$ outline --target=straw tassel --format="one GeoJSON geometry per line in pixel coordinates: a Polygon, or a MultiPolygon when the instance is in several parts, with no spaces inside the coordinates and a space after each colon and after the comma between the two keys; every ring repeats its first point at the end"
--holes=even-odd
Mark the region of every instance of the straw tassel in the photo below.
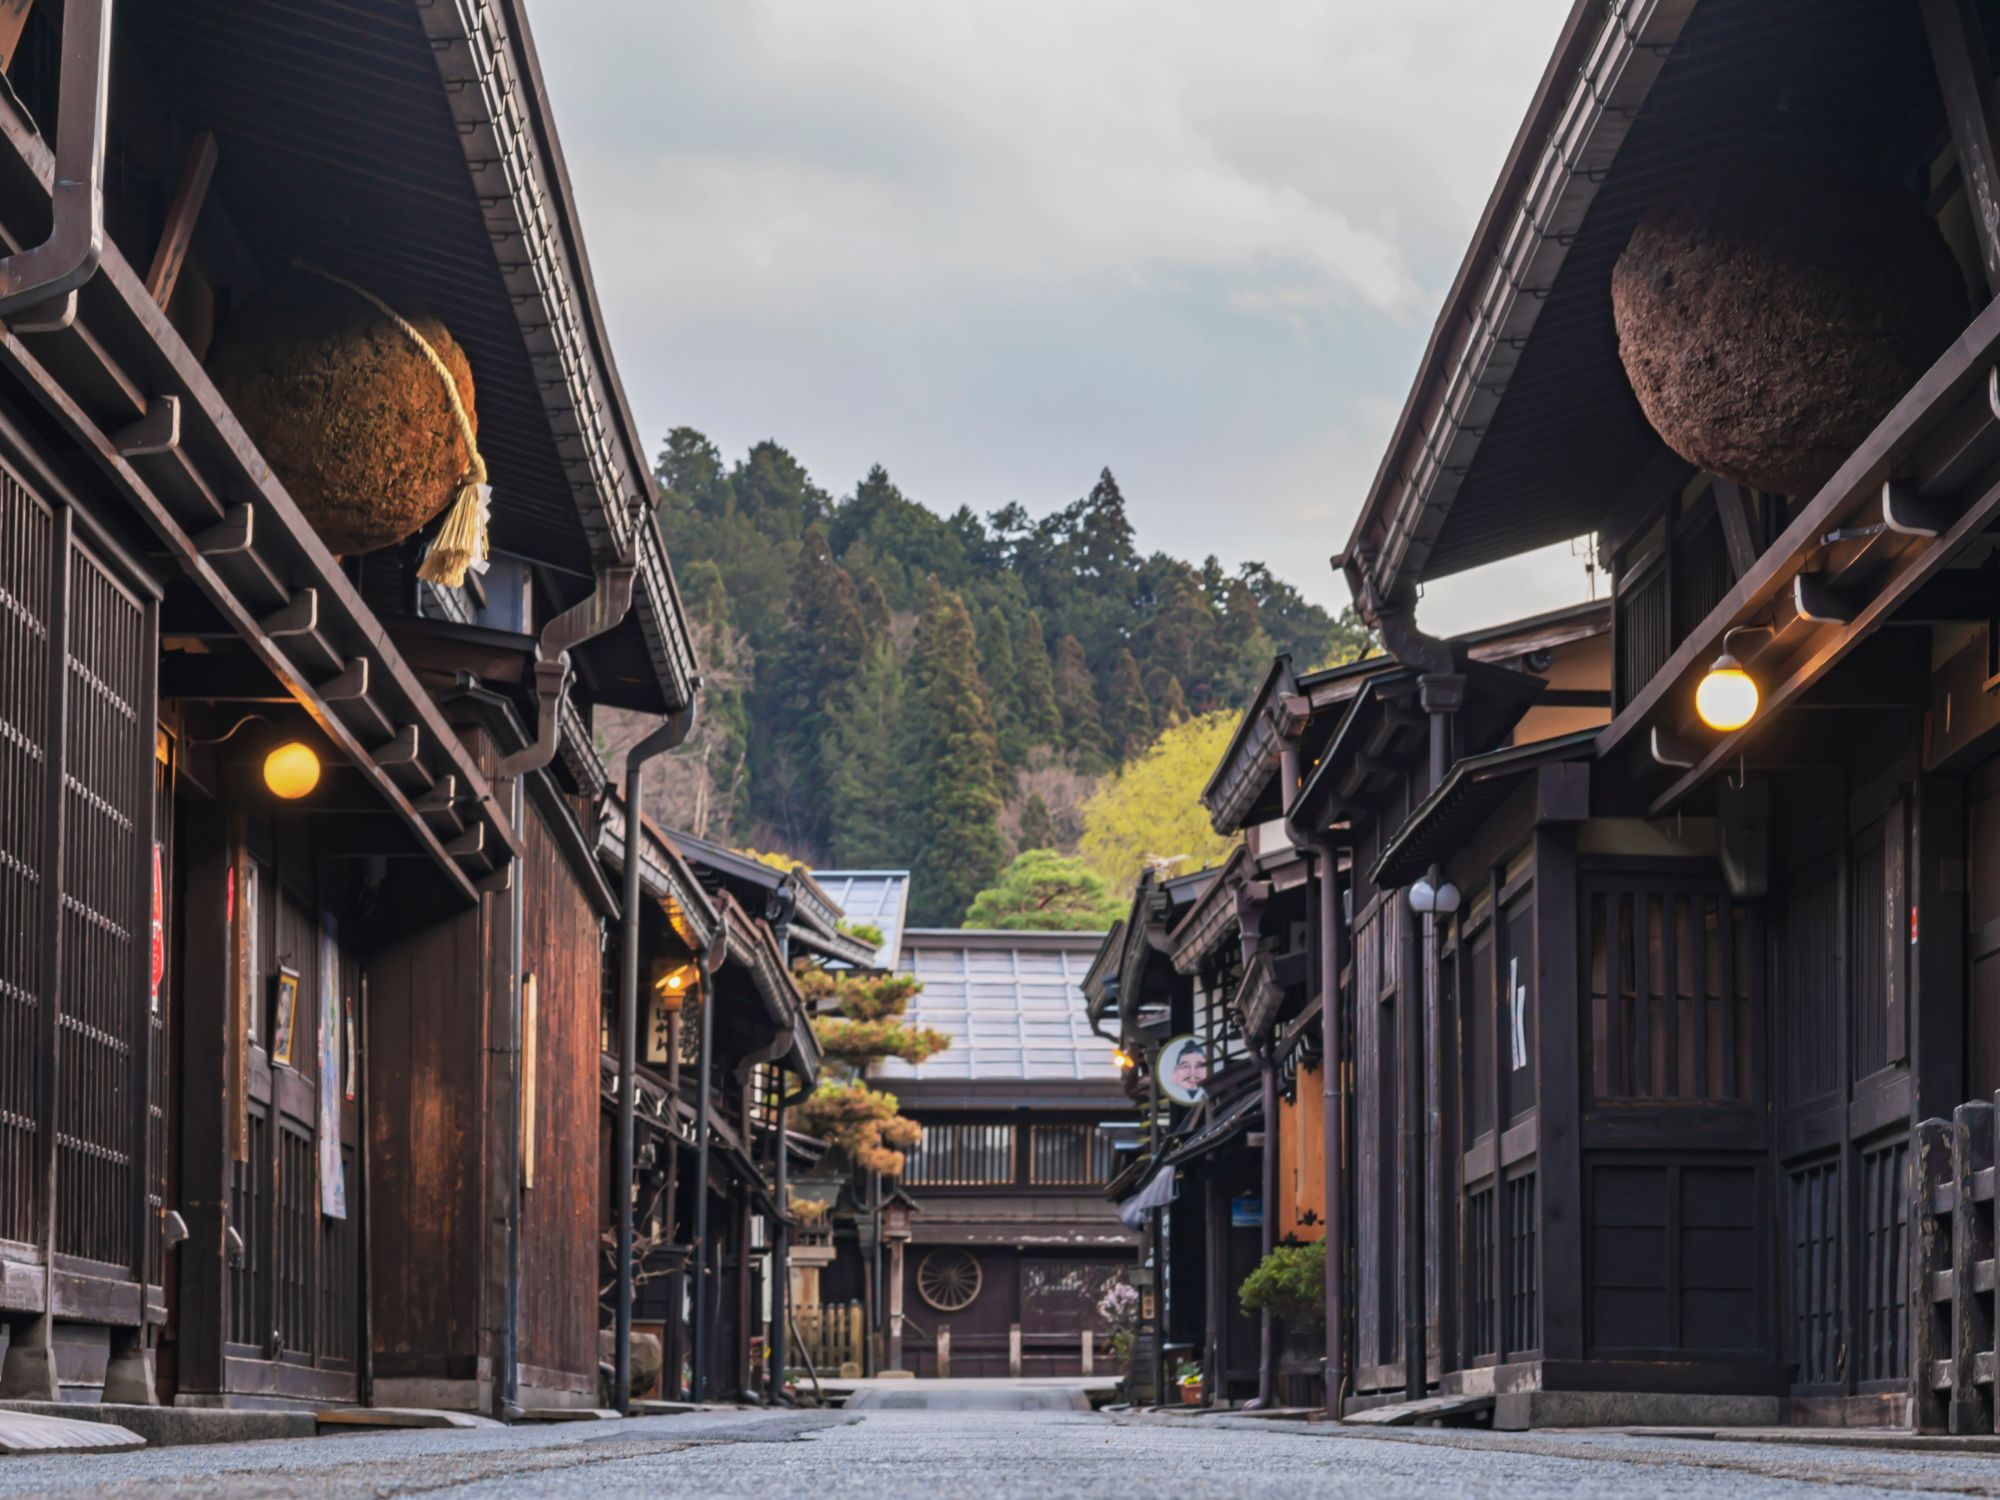
{"type": "Polygon", "coordinates": [[[418,570],[419,579],[447,588],[463,588],[468,570],[484,575],[490,563],[491,487],[470,418],[455,379],[436,350],[418,329],[381,299],[359,285],[298,257],[292,263],[302,270],[354,292],[395,323],[425,357],[443,382],[453,414],[469,454],[469,467],[418,570]]]}

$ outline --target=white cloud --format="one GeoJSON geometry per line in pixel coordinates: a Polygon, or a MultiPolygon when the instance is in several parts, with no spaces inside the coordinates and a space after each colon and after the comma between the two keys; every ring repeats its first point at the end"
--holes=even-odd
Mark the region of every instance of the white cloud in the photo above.
{"type": "Polygon", "coordinates": [[[1237,0],[664,0],[562,0],[532,14],[615,343],[640,421],[653,433],[690,421],[731,449],[776,435],[830,488],[845,489],[876,459],[931,505],[1063,504],[1109,462],[1131,497],[1143,544],[1198,555],[1263,556],[1320,598],[1340,598],[1321,560],[1344,542],[1441,296],[1555,36],[1563,0],[1237,0]],[[1216,506],[1259,495],[1218,529],[1216,506]]]}

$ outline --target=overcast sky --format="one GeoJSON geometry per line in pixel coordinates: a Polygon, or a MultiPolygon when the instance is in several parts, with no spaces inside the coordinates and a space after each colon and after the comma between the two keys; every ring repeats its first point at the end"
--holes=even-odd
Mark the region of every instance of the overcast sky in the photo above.
{"type": "MultiPolygon", "coordinates": [[[[531,13],[621,372],[649,445],[683,422],[703,430],[732,458],[774,436],[838,495],[880,461],[906,493],[941,511],[1019,501],[1038,514],[1081,496],[1106,464],[1118,475],[1143,547],[1234,563],[1257,557],[1328,606],[1347,602],[1325,559],[1344,544],[1447,286],[1559,29],[1563,0],[611,0],[543,0],[531,13]]],[[[1583,597],[1583,575],[1566,549],[1434,587],[1421,616],[1432,630],[1492,622],[1583,597]]]]}

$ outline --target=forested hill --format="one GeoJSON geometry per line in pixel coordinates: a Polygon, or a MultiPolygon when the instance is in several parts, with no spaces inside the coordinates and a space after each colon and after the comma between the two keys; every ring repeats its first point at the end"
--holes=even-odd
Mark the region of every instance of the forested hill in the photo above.
{"type": "Polygon", "coordinates": [[[1139,550],[1118,483],[1107,468],[1085,497],[1038,518],[1016,503],[982,518],[964,507],[944,517],[902,494],[878,465],[845,497],[827,492],[776,442],[761,443],[731,466],[699,431],[677,428],[657,460],[662,523],[707,673],[700,727],[648,804],[669,822],[752,848],[780,850],[823,866],[912,868],[916,921],[953,923],[1017,848],[1074,846],[1082,802],[1097,779],[1187,716],[1238,706],[1281,649],[1305,666],[1331,658],[1362,639],[1351,618],[1330,616],[1255,562],[1230,574],[1212,557],[1199,564],[1139,550]]]}

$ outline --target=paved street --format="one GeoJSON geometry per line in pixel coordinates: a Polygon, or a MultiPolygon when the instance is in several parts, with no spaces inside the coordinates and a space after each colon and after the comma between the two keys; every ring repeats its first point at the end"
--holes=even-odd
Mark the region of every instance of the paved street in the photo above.
{"type": "Polygon", "coordinates": [[[0,1496],[129,1493],[142,1484],[149,1495],[310,1496],[315,1500],[439,1493],[457,1496],[596,1495],[796,1497],[800,1500],[1003,1500],[1081,1496],[1486,1496],[1658,1495],[1698,1490],[1706,1497],[1774,1497],[1836,1491],[1844,1497],[1921,1494],[2000,1495],[2000,1458],[1588,1434],[1342,1433],[1240,1420],[1141,1419],[1056,1411],[1004,1411],[983,1403],[971,1409],[793,1413],[719,1413],[516,1430],[396,1432],[99,1456],[0,1460],[0,1496]]]}

